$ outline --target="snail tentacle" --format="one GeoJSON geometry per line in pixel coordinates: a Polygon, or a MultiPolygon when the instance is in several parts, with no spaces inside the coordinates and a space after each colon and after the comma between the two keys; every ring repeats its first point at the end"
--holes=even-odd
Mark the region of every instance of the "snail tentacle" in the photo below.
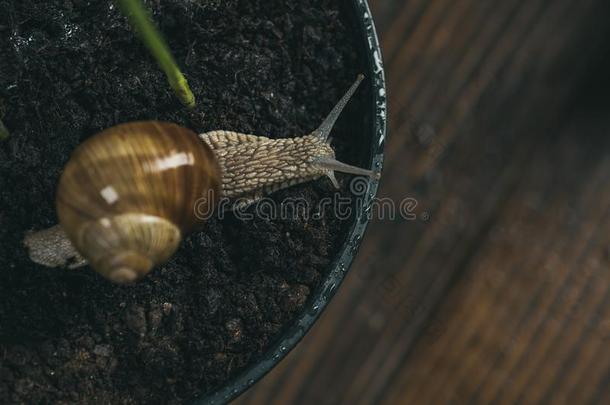
{"type": "Polygon", "coordinates": [[[319,127],[311,133],[316,135],[324,141],[328,141],[331,132],[333,128],[336,121],[345,107],[356,91],[360,84],[364,78],[364,74],[359,74],[356,80],[347,91],[340,100],[334,107],[319,127]]]}

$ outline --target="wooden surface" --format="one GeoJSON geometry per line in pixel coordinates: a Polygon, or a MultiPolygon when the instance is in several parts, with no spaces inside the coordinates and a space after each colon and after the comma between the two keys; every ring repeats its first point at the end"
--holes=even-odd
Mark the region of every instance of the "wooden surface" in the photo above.
{"type": "Polygon", "coordinates": [[[417,219],[374,219],[353,268],[328,309],[302,343],[271,373],[234,403],[239,404],[341,404],[530,403],[610,403],[610,116],[607,104],[608,84],[608,7],[603,0],[370,0],[384,51],[388,80],[390,135],[380,195],[398,202],[409,197],[417,200],[417,219]]]}

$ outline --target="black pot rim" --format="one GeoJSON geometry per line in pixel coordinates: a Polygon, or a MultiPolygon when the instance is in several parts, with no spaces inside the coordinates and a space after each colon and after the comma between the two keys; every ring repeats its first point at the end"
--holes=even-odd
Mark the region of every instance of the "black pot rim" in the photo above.
{"type": "MultiPolygon", "coordinates": [[[[369,209],[377,193],[379,180],[369,180],[366,192],[363,196],[363,202],[357,206],[355,220],[350,229],[346,242],[341,248],[338,257],[333,261],[330,272],[310,298],[306,308],[292,326],[283,333],[281,338],[255,363],[251,365],[220,388],[210,394],[195,400],[195,405],[207,405],[224,404],[234,399],[262,378],[292,350],[313,325],[334,295],[338,287],[345,277],[356,254],[369,221],[369,209]]],[[[383,159],[383,150],[387,128],[387,112],[385,78],[380,47],[370,9],[366,0],[353,0],[361,38],[367,48],[367,71],[365,75],[371,80],[372,96],[374,100],[373,125],[369,154],[369,165],[376,170],[381,170],[383,159]]]]}

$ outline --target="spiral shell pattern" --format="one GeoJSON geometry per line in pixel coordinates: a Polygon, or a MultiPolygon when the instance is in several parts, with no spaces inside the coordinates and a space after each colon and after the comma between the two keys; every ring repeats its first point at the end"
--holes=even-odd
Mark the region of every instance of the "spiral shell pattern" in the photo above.
{"type": "Polygon", "coordinates": [[[194,132],[174,124],[151,121],[123,124],[107,129],[84,142],[75,150],[60,179],[57,196],[57,211],[61,225],[76,248],[99,273],[116,282],[134,281],[147,273],[155,266],[167,260],[176,250],[183,235],[202,223],[194,213],[195,204],[201,204],[203,197],[212,208],[219,195],[221,182],[220,170],[213,153],[209,147],[200,141],[194,132]]]}

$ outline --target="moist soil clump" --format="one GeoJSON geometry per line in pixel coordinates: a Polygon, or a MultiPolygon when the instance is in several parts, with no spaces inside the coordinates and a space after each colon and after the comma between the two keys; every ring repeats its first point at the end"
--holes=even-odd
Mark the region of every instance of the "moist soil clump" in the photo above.
{"type": "MultiPolygon", "coordinates": [[[[0,2],[0,114],[12,136],[0,145],[0,403],[46,403],[51,402],[112,403],[184,402],[217,388],[263,353],[305,306],[345,239],[352,218],[339,218],[331,206],[318,211],[320,201],[337,193],[326,178],[273,193],[270,200],[277,203],[296,197],[307,203],[304,209],[286,218],[268,217],[237,218],[233,213],[209,220],[204,230],[186,238],[176,256],[135,285],[121,286],[110,283],[88,268],[78,270],[50,269],[31,263],[21,243],[25,232],[57,224],[53,197],[62,168],[77,145],[100,130],[126,121],[152,119],[175,122],[199,132],[223,129],[268,136],[274,138],[300,136],[317,127],[363,67],[349,2],[298,0],[147,1],[198,101],[197,109],[189,111],[179,104],[152,58],[131,32],[124,17],[111,1],[63,0],[5,0],[0,2]]],[[[365,157],[364,127],[368,84],[364,85],[342,116],[333,135],[338,158],[356,165],[365,157]]],[[[349,177],[340,176],[340,196],[349,197],[349,177]]]]}

